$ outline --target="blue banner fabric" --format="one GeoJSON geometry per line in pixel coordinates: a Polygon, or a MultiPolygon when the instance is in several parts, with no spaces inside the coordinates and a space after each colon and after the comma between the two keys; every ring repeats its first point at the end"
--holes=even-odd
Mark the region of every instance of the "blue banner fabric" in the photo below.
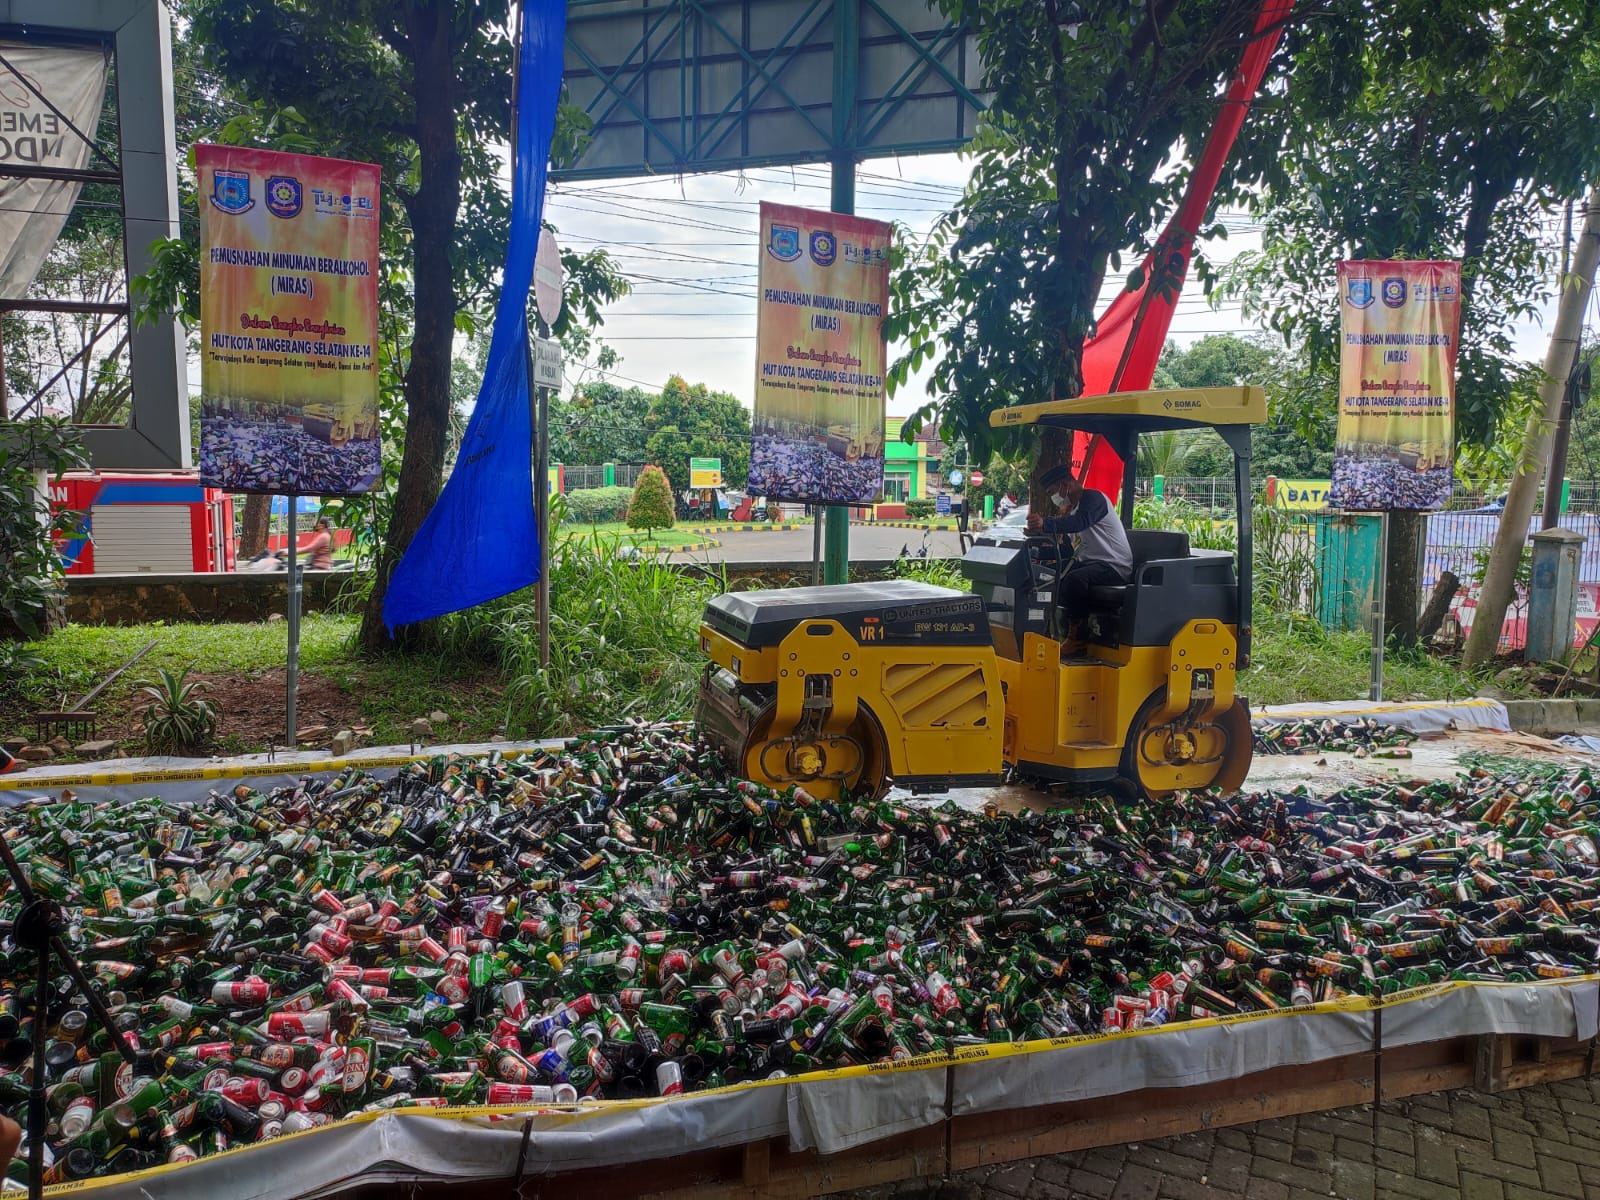
{"type": "Polygon", "coordinates": [[[384,621],[389,630],[474,606],[534,583],[541,567],[533,491],[533,430],[529,390],[526,309],[539,237],[548,162],[561,83],[566,5],[563,0],[524,0],[511,235],[483,383],[450,478],[392,575],[384,600],[384,621]]]}

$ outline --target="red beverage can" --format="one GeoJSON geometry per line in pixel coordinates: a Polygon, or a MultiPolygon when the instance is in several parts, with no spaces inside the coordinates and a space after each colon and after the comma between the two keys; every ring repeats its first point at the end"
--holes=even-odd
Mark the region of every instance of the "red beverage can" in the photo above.
{"type": "Polygon", "coordinates": [[[265,1100],[270,1090],[265,1080],[251,1077],[229,1077],[220,1089],[220,1093],[233,1101],[252,1107],[265,1100]]]}
{"type": "Polygon", "coordinates": [[[489,1085],[487,1099],[488,1105],[536,1104],[553,1102],[553,1091],[550,1087],[542,1085],[496,1082],[489,1085]]]}
{"type": "Polygon", "coordinates": [[[250,977],[244,980],[214,984],[211,990],[211,998],[214,1003],[251,1006],[265,1004],[271,995],[271,985],[265,980],[255,977],[250,977]]]}

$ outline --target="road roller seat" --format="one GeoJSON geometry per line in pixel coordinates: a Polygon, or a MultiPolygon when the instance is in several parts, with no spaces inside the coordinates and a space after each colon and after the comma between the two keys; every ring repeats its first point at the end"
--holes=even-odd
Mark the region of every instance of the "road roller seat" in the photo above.
{"type": "Polygon", "coordinates": [[[1232,553],[1218,550],[1191,550],[1187,534],[1164,531],[1132,530],[1128,535],[1134,562],[1129,585],[1090,588],[1089,614],[1099,631],[1096,641],[1139,646],[1167,645],[1190,620],[1215,619],[1232,625],[1238,618],[1237,582],[1232,553]]]}
{"type": "MultiPolygon", "coordinates": [[[[1190,544],[1187,533],[1159,530],[1133,529],[1126,532],[1132,556],[1132,580],[1137,581],[1140,577],[1141,567],[1150,562],[1189,558],[1190,544]]],[[[1133,583],[1126,585],[1104,585],[1092,587],[1089,593],[1089,605],[1092,612],[1107,614],[1119,611],[1123,607],[1133,583]]]]}

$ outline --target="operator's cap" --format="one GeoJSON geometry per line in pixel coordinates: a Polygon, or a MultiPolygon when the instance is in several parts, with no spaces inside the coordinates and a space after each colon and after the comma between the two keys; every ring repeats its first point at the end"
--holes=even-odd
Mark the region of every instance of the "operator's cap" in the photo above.
{"type": "Polygon", "coordinates": [[[1045,472],[1040,479],[1041,486],[1047,488],[1055,484],[1073,478],[1073,472],[1070,464],[1058,464],[1045,472]]]}

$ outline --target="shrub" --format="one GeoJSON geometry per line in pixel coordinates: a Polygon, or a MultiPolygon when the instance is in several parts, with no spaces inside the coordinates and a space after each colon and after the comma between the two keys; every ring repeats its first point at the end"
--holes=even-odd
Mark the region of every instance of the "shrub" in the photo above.
{"type": "Polygon", "coordinates": [[[75,430],[57,420],[39,420],[0,425],[0,637],[38,637],[60,618],[63,566],[57,541],[72,537],[78,530],[82,514],[63,509],[50,512],[36,493],[35,471],[44,470],[53,481],[66,471],[85,467],[89,461],[75,430]]]}
{"type": "Polygon", "coordinates": [[[635,485],[627,515],[627,522],[630,528],[650,531],[659,528],[670,528],[674,522],[674,506],[670,484],[662,470],[655,466],[647,466],[641,473],[635,485]]]}
{"type": "Polygon", "coordinates": [[[537,612],[532,588],[454,615],[447,627],[446,651],[456,656],[485,656],[498,662],[507,684],[501,703],[508,732],[513,736],[551,737],[568,735],[635,717],[650,719],[691,716],[704,659],[699,652],[698,629],[706,601],[726,584],[720,569],[688,573],[643,557],[629,560],[616,554],[614,540],[600,533],[560,539],[552,543],[550,560],[551,646],[549,667],[540,666],[537,612]]]}
{"type": "Polygon", "coordinates": [[[619,486],[574,489],[564,494],[568,521],[594,524],[622,520],[627,512],[633,492],[630,488],[619,486]]]}
{"type": "Polygon", "coordinates": [[[936,512],[936,501],[929,499],[912,499],[906,501],[904,506],[907,517],[913,519],[925,519],[934,516],[936,512]]]}

